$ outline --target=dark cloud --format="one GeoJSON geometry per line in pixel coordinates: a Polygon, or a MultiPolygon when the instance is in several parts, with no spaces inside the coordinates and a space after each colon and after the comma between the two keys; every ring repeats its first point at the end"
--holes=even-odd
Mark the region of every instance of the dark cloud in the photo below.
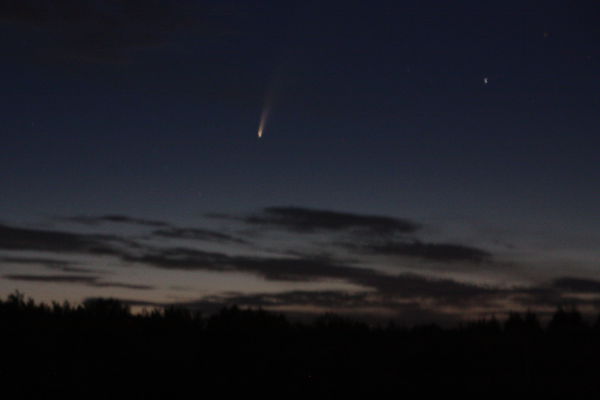
{"type": "Polygon", "coordinates": [[[232,270],[232,267],[228,266],[230,257],[223,253],[213,252],[176,247],[168,249],[149,249],[149,251],[140,255],[123,255],[125,261],[142,263],[165,269],[194,270],[206,270],[221,271],[232,270]]]}
{"type": "Polygon", "coordinates": [[[187,239],[227,243],[244,244],[248,244],[248,242],[242,239],[223,233],[210,230],[194,228],[183,228],[171,227],[171,228],[156,230],[151,233],[156,236],[177,239],[187,239]]]}
{"type": "MultiPolygon", "coordinates": [[[[292,291],[273,293],[237,294],[230,294],[223,296],[213,296],[204,298],[202,303],[220,303],[226,305],[237,305],[255,307],[294,306],[312,306],[326,308],[348,308],[372,306],[376,305],[381,306],[383,305],[379,298],[374,298],[373,294],[368,292],[363,292],[353,293],[342,291],[327,290],[323,291],[307,291],[298,290],[292,291]]],[[[389,302],[384,302],[387,307],[389,302]]],[[[194,303],[188,303],[189,306],[194,303]]]]}
{"type": "Polygon", "coordinates": [[[256,214],[243,217],[216,215],[216,216],[240,220],[248,224],[283,229],[298,233],[333,232],[340,232],[361,233],[383,235],[413,233],[419,229],[419,225],[411,221],[391,217],[338,212],[325,210],[319,210],[296,207],[269,207],[256,214]]]}
{"type": "Polygon", "coordinates": [[[11,250],[30,250],[75,253],[82,253],[116,255],[120,254],[119,246],[127,245],[131,246],[133,243],[112,235],[105,235],[83,234],[66,232],[51,230],[43,230],[11,227],[4,225],[0,225],[0,249],[11,250]]]}
{"type": "Polygon", "coordinates": [[[429,278],[413,274],[403,274],[394,276],[390,276],[381,274],[374,274],[370,277],[365,277],[355,282],[374,288],[379,292],[405,299],[419,299],[424,300],[429,299],[440,305],[459,305],[476,304],[482,306],[502,295],[507,294],[503,290],[495,288],[457,281],[450,279],[443,279],[429,278]]]}
{"type": "Polygon", "coordinates": [[[502,293],[500,290],[446,279],[437,279],[427,278],[412,274],[389,275],[370,269],[345,265],[328,258],[277,258],[230,256],[221,253],[184,249],[169,249],[137,257],[129,257],[128,261],[134,261],[169,269],[177,269],[245,272],[255,274],[269,280],[284,281],[298,281],[341,280],[361,286],[374,289],[380,293],[392,295],[403,299],[418,298],[427,298],[449,304],[460,304],[476,300],[482,302],[488,297],[493,297],[502,293]]]}
{"type": "Polygon", "coordinates": [[[290,280],[302,281],[329,278],[344,278],[347,267],[335,264],[332,260],[303,258],[272,258],[237,256],[231,256],[224,253],[211,252],[180,247],[157,249],[145,247],[126,239],[110,235],[81,234],[58,231],[17,228],[0,225],[0,249],[44,251],[67,253],[83,253],[99,255],[111,255],[130,262],[138,262],[167,269],[230,271],[240,271],[254,273],[273,280],[290,280]]]}
{"type": "MultiPolygon", "coordinates": [[[[294,291],[277,294],[233,294],[203,298],[186,306],[214,311],[226,304],[269,307],[290,306],[310,306],[325,309],[349,310],[374,308],[396,312],[409,303],[420,303],[423,310],[410,309],[416,313],[441,309],[439,307],[500,309],[502,302],[510,301],[528,307],[546,307],[561,304],[577,304],[578,300],[568,296],[567,293],[600,293],[600,281],[563,277],[545,284],[530,287],[502,288],[406,273],[394,275],[363,267],[353,262],[344,262],[334,257],[325,255],[317,256],[300,252],[290,253],[286,257],[233,255],[222,252],[208,251],[184,247],[160,248],[145,246],[118,236],[73,233],[60,231],[19,228],[0,225],[0,249],[112,255],[126,262],[134,262],[165,269],[194,270],[250,273],[272,281],[309,282],[332,280],[343,281],[363,289],[356,292],[330,291],[294,291]]],[[[407,256],[440,261],[487,261],[490,254],[467,246],[415,242],[397,243],[376,238],[373,242],[355,246],[354,251],[372,254],[407,256]]],[[[10,274],[4,278],[17,281],[67,283],[81,284],[93,287],[118,287],[132,289],[151,289],[151,286],[103,281],[97,276],[85,274],[59,275],[40,275],[10,274]]],[[[154,236],[230,240],[234,238],[211,231],[171,227],[154,232],[154,236]]],[[[0,258],[2,262],[35,263],[66,272],[81,272],[66,261],[49,257],[11,257],[0,258]]],[[[597,304],[599,299],[591,299],[586,304],[597,304]]],[[[118,222],[131,220],[128,218],[118,218],[118,222]]],[[[342,224],[343,229],[356,225],[342,224]]]]}
{"type": "Polygon", "coordinates": [[[351,242],[337,242],[336,244],[360,254],[396,256],[419,258],[433,261],[448,262],[458,261],[477,262],[490,261],[492,256],[489,252],[475,247],[465,245],[449,243],[427,243],[412,237],[420,230],[420,225],[413,221],[389,217],[336,212],[324,210],[316,210],[297,207],[270,207],[263,210],[259,213],[242,217],[219,215],[217,217],[240,220],[248,224],[262,227],[283,229],[295,233],[315,233],[322,232],[351,234],[355,240],[351,242]]]}
{"type": "MultiPolygon", "coordinates": [[[[109,254],[128,262],[135,262],[164,269],[203,270],[226,272],[242,272],[254,274],[268,280],[278,281],[307,282],[331,280],[339,280],[368,289],[373,290],[380,295],[391,296],[395,299],[412,300],[419,299],[440,304],[452,305],[485,304],[505,292],[497,289],[464,283],[448,279],[434,279],[412,274],[390,275],[375,270],[341,262],[335,258],[324,256],[299,255],[292,257],[272,257],[231,255],[224,253],[179,247],[167,248],[154,248],[137,245],[118,237],[25,229],[0,226],[0,248],[16,250],[36,250],[89,253],[94,254],[109,254]]],[[[96,279],[81,275],[88,284],[96,286],[105,284],[96,279]]],[[[66,281],[70,278],[58,277],[66,281]]]]}
{"type": "Polygon", "coordinates": [[[121,215],[105,215],[103,216],[78,216],[61,218],[62,220],[88,225],[99,225],[105,223],[114,223],[136,225],[155,227],[169,227],[168,223],[160,221],[137,218],[121,215]]]}
{"type": "Polygon", "coordinates": [[[166,269],[227,271],[247,272],[255,274],[269,280],[286,281],[313,281],[327,279],[345,279],[359,271],[371,271],[346,266],[329,259],[313,258],[308,257],[302,258],[280,258],[264,257],[232,256],[221,253],[181,248],[155,250],[140,256],[126,256],[125,260],[143,263],[166,269]]]}
{"type": "Polygon", "coordinates": [[[297,281],[314,281],[326,279],[348,279],[355,273],[361,269],[346,266],[329,259],[309,258],[275,258],[253,257],[233,257],[231,261],[232,265],[240,271],[256,273],[270,280],[297,281]]]}
{"type": "Polygon", "coordinates": [[[511,299],[522,305],[533,308],[542,307],[551,308],[563,305],[589,305],[596,306],[600,305],[600,281],[595,280],[571,277],[561,277],[546,284],[542,284],[526,288],[515,288],[507,292],[511,299]],[[577,297],[578,294],[585,294],[585,297],[577,297]]]}
{"type": "Polygon", "coordinates": [[[153,289],[153,286],[113,282],[108,282],[100,281],[100,277],[85,275],[39,275],[17,274],[9,274],[2,277],[5,279],[16,281],[51,283],[57,283],[82,284],[93,287],[111,287],[141,290],[146,290],[153,289]]]}
{"type": "Polygon", "coordinates": [[[126,256],[125,260],[143,263],[167,269],[229,271],[247,272],[255,274],[270,280],[289,281],[312,281],[326,279],[346,279],[359,271],[372,271],[365,269],[355,268],[339,264],[333,260],[325,258],[314,258],[306,257],[300,258],[233,256],[222,253],[181,248],[155,250],[139,256],[126,256]]]}
{"type": "Polygon", "coordinates": [[[145,219],[122,215],[113,215],[91,216],[82,215],[78,216],[59,218],[62,220],[92,226],[110,223],[133,225],[160,228],[153,231],[152,235],[159,237],[177,239],[186,239],[227,243],[244,244],[249,244],[245,240],[220,232],[212,230],[196,228],[177,227],[163,221],[145,219]]]}
{"type": "Polygon", "coordinates": [[[52,1],[28,0],[5,0],[0,3],[0,22],[8,22],[35,29],[41,34],[48,36],[48,43],[54,55],[90,61],[122,59],[133,48],[156,46],[170,42],[175,34],[182,31],[204,33],[217,31],[215,24],[208,25],[209,1],[182,0],[178,1],[164,0],[85,0],[56,0],[52,1]]]}
{"type": "Polygon", "coordinates": [[[97,271],[95,271],[83,268],[73,267],[65,266],[61,266],[63,267],[55,268],[63,272],[72,273],[92,273],[97,271]]]}
{"type": "Polygon", "coordinates": [[[73,263],[68,261],[57,259],[46,258],[26,257],[23,258],[19,257],[0,257],[0,263],[21,264],[31,264],[42,265],[47,268],[55,270],[59,270],[64,272],[77,273],[89,273],[93,271],[84,268],[72,267],[73,263]]]}
{"type": "MultiPolygon", "coordinates": [[[[126,262],[133,262],[164,269],[195,270],[250,273],[271,281],[308,282],[335,280],[346,282],[362,289],[358,292],[348,293],[325,291],[318,293],[295,291],[276,297],[239,297],[232,300],[247,304],[301,304],[325,307],[351,308],[355,306],[394,308],[400,303],[418,302],[429,308],[446,306],[460,308],[478,307],[491,308],[507,300],[528,307],[554,306],[574,299],[565,297],[570,293],[600,293],[600,281],[563,277],[547,283],[530,287],[502,288],[406,273],[394,275],[361,266],[355,261],[344,261],[325,253],[320,255],[298,252],[281,252],[287,256],[262,256],[234,255],[223,252],[209,251],[185,247],[152,247],[115,235],[82,234],[55,230],[45,230],[22,228],[0,225],[0,249],[15,251],[44,251],[60,253],[77,253],[97,255],[110,255],[126,262]]],[[[355,244],[344,244],[357,253],[373,255],[404,256],[440,261],[464,261],[477,262],[488,261],[492,255],[476,248],[451,244],[430,244],[400,237],[393,241],[377,235],[371,242],[364,237],[355,244]]],[[[103,281],[96,276],[86,274],[70,262],[52,257],[6,257],[0,258],[0,262],[41,264],[73,275],[35,275],[13,274],[4,277],[12,280],[84,284],[93,287],[120,287],[134,289],[151,289],[147,286],[103,281]]],[[[167,226],[153,232],[154,236],[178,239],[194,239],[238,242],[235,238],[215,231],[167,226]]],[[[400,228],[383,228],[387,224],[371,222],[317,223],[307,230],[351,231],[355,227],[397,233],[400,228]]],[[[139,224],[140,220],[121,216],[103,216],[96,219],[104,221],[139,224]]],[[[200,300],[213,304],[233,299],[205,298],[200,300]]],[[[148,225],[149,221],[141,220],[143,225],[148,225]]],[[[359,217],[357,221],[367,221],[359,217]]]]}
{"type": "Polygon", "coordinates": [[[491,260],[492,255],[485,251],[474,247],[456,244],[440,243],[426,243],[415,240],[410,241],[388,241],[381,243],[376,242],[359,244],[353,243],[346,243],[342,244],[345,248],[365,254],[410,257],[419,258],[433,261],[448,262],[461,261],[474,262],[478,263],[491,260]]]}
{"type": "Polygon", "coordinates": [[[126,283],[112,282],[106,282],[98,281],[91,284],[91,286],[98,287],[108,287],[119,288],[139,290],[150,290],[154,289],[154,287],[149,285],[135,284],[126,283]]]}
{"type": "Polygon", "coordinates": [[[19,281],[42,282],[69,283],[79,283],[90,284],[96,282],[98,278],[93,276],[73,275],[39,275],[17,274],[7,274],[9,275],[4,275],[4,279],[19,281]]]}
{"type": "Polygon", "coordinates": [[[565,291],[579,293],[596,293],[600,294],[600,281],[594,280],[577,278],[569,277],[561,277],[563,278],[556,279],[553,283],[553,287],[565,291]]]}
{"type": "Polygon", "coordinates": [[[18,264],[38,264],[55,267],[60,267],[65,266],[71,263],[68,261],[58,259],[35,257],[1,257],[0,260],[1,262],[18,264]]]}
{"type": "Polygon", "coordinates": [[[528,307],[547,306],[554,306],[561,303],[562,298],[559,292],[555,289],[547,287],[537,286],[527,288],[516,288],[511,291],[511,299],[517,303],[528,307]]]}

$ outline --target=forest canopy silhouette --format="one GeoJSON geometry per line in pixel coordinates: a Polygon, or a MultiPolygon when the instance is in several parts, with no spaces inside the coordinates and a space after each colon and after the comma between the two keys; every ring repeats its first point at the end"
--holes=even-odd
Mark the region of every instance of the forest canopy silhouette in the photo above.
{"type": "Polygon", "coordinates": [[[78,305],[54,302],[50,304],[38,303],[16,291],[0,302],[1,339],[10,345],[4,357],[0,372],[7,388],[19,390],[23,395],[38,395],[48,391],[81,395],[110,393],[118,389],[121,393],[139,396],[160,395],[182,395],[190,390],[253,391],[271,391],[281,394],[308,393],[371,393],[388,390],[415,393],[437,389],[484,393],[495,387],[517,392],[558,392],[588,391],[600,389],[595,367],[600,351],[600,317],[595,321],[586,321],[575,308],[558,308],[547,323],[542,323],[534,313],[512,313],[504,320],[490,318],[464,323],[453,328],[443,328],[434,324],[409,327],[393,323],[373,325],[332,314],[319,315],[313,321],[292,322],[283,315],[256,309],[243,309],[233,305],[206,316],[188,309],[172,307],[147,309],[134,315],[127,304],[111,298],[89,299],[78,305]]]}

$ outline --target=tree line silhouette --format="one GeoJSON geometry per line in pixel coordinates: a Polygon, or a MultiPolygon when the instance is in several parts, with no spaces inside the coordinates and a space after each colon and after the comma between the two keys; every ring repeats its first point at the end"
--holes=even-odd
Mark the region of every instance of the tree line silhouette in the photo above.
{"type": "Polygon", "coordinates": [[[90,397],[124,395],[140,398],[169,398],[212,393],[276,393],[282,395],[322,394],[327,395],[354,394],[372,395],[376,393],[417,394],[433,391],[459,391],[463,393],[496,394],[500,392],[536,394],[585,392],[589,394],[600,390],[600,318],[589,324],[575,308],[558,308],[547,324],[542,324],[535,313],[511,313],[504,321],[488,318],[446,329],[434,324],[403,328],[393,323],[376,326],[331,314],[319,316],[312,322],[291,322],[283,315],[265,311],[227,307],[210,316],[180,308],[155,309],[133,314],[127,305],[114,299],[91,299],[80,305],[37,303],[17,292],[0,301],[0,343],[4,349],[0,366],[0,382],[5,392],[14,391],[24,396],[58,393],[90,397]]]}

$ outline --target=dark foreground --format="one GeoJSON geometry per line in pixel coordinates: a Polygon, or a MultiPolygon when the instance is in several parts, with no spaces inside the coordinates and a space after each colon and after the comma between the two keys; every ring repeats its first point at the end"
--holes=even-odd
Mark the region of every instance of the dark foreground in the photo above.
{"type": "Polygon", "coordinates": [[[173,309],[132,316],[125,305],[113,300],[95,300],[80,306],[35,304],[15,294],[0,303],[1,344],[3,351],[0,367],[0,381],[4,393],[17,391],[18,396],[76,395],[85,398],[95,397],[166,398],[213,396],[217,393],[274,393],[286,396],[392,393],[394,397],[436,391],[497,395],[504,392],[535,394],[555,394],[592,393],[600,391],[600,326],[585,324],[576,311],[557,311],[549,325],[542,328],[535,315],[512,315],[507,321],[486,320],[447,330],[432,326],[403,329],[392,326],[375,328],[333,316],[323,316],[311,324],[292,324],[282,316],[260,311],[245,311],[230,307],[207,319],[184,310],[173,309]]]}

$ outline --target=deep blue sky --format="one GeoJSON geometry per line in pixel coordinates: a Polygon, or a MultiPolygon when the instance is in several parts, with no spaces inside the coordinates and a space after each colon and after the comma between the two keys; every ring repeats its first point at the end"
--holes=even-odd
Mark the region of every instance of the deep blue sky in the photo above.
{"type": "MultiPolygon", "coordinates": [[[[0,232],[3,295],[19,287],[36,298],[80,300],[88,296],[109,295],[152,302],[207,302],[206,295],[221,296],[231,292],[260,294],[267,291],[285,294],[318,289],[304,298],[279,304],[301,310],[324,307],[315,300],[316,293],[366,289],[382,295],[384,290],[362,276],[347,279],[328,272],[301,279],[280,279],[243,264],[222,260],[208,268],[206,259],[194,261],[194,268],[156,268],[158,263],[120,253],[100,257],[84,245],[67,251],[59,245],[40,255],[39,237],[9,228],[95,234],[101,232],[142,242],[141,230],[154,225],[108,221],[102,217],[117,215],[238,235],[253,243],[223,248],[223,242],[169,238],[174,249],[191,248],[223,254],[266,254],[339,263],[352,259],[352,266],[425,280],[429,284],[473,284],[513,291],[511,296],[531,296],[514,291],[544,287],[546,297],[514,301],[510,307],[548,306],[553,302],[587,299],[584,306],[594,307],[597,292],[599,221],[595,217],[600,173],[598,115],[600,104],[600,5],[597,1],[495,2],[394,1],[294,2],[256,1],[19,1],[2,2],[0,9],[2,135],[0,165],[0,219],[6,232],[0,232]],[[413,232],[396,232],[378,245],[353,237],[371,252],[340,246],[340,235],[374,221],[322,227],[320,209],[343,214],[341,218],[378,215],[414,222],[422,227],[413,232]],[[30,260],[55,257],[94,271],[101,265],[111,270],[112,280],[150,288],[94,286],[70,270],[48,271],[49,264],[30,260]],[[486,252],[485,260],[448,256],[444,244],[486,252]],[[300,216],[315,225],[310,233],[300,232],[288,223],[298,216],[289,210],[316,212],[300,216]],[[267,104],[272,108],[263,139],[256,138],[259,117],[267,104]],[[86,216],[104,223],[68,223],[69,218],[86,216]],[[188,282],[188,290],[169,289],[168,280],[188,282]],[[275,206],[296,207],[274,215],[264,208],[275,206]],[[577,279],[576,291],[559,279],[577,279]],[[270,222],[250,220],[249,215],[262,215],[270,222]],[[382,244],[397,246],[392,256],[382,244]],[[426,246],[415,253],[415,242],[426,246]]],[[[457,311],[443,295],[401,295],[404,287],[394,289],[393,296],[438,315],[457,311]]],[[[509,306],[494,302],[486,312],[492,312],[509,306]]],[[[381,302],[365,305],[366,312],[382,308],[381,302]]]]}

